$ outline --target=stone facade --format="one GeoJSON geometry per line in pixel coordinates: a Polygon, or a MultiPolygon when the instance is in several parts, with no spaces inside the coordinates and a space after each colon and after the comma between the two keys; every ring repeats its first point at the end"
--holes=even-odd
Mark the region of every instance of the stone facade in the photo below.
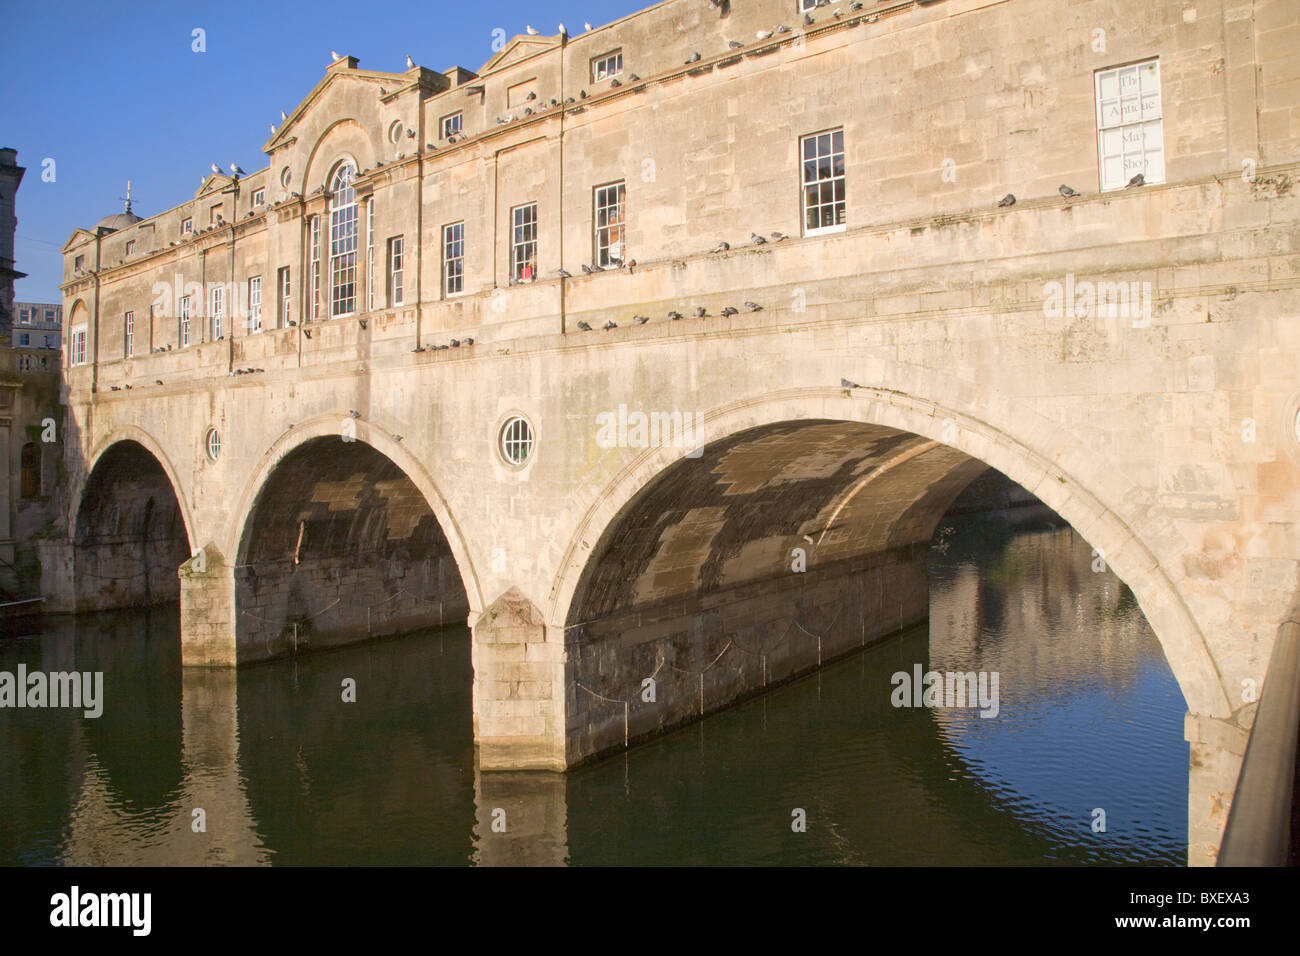
{"type": "MultiPolygon", "coordinates": [[[[307,536],[334,526],[291,470],[295,450],[328,438],[369,488],[396,468],[425,500],[459,572],[474,636],[476,732],[483,766],[558,768],[603,749],[622,720],[578,703],[578,667],[600,660],[603,697],[626,701],[638,670],[587,638],[645,628],[663,650],[684,654],[715,602],[783,592],[793,548],[806,548],[808,585],[854,562],[884,561],[927,537],[963,483],[991,465],[1068,519],[1133,591],[1161,642],[1190,709],[1193,862],[1212,860],[1253,711],[1242,682],[1262,682],[1275,629],[1297,588],[1300,499],[1300,265],[1294,180],[1300,168],[1300,29],[1288,0],[1123,4],[1116,0],[831,4],[805,28],[792,0],[760,0],[735,7],[672,0],[577,37],[517,37],[480,70],[371,72],[342,57],[266,143],[269,168],[237,178],[213,175],[185,205],[113,230],[79,230],[66,243],[64,297],[71,356],[67,524],[74,527],[101,457],[126,440],[148,450],[174,491],[187,551],[207,556],[181,573],[186,662],[231,664],[253,658],[252,619],[240,606],[245,568],[283,572],[263,613],[279,635],[290,617],[292,526],[307,536]],[[1138,64],[1137,139],[1145,185],[1107,189],[1116,174],[1099,155],[1097,89],[1138,64]],[[697,414],[699,458],[628,433],[609,448],[600,423],[622,405],[645,414],[697,414]],[[803,150],[843,145],[843,205],[829,157],[828,219],[808,225],[803,150]],[[515,211],[536,202],[536,268],[515,282],[515,211]],[[522,415],[535,442],[522,465],[502,457],[502,427],[522,415]],[[331,216],[346,227],[356,215],[356,262],[330,255],[331,216]],[[298,484],[284,528],[258,519],[259,504],[298,484]],[[595,83],[592,65],[618,50],[624,73],[595,83]],[[622,222],[596,207],[622,182],[622,222]],[[260,322],[250,322],[251,279],[260,278],[260,322]],[[690,503],[655,494],[662,481],[686,489],[690,503]],[[445,137],[442,119],[460,113],[461,129],[445,137]],[[401,280],[388,268],[400,238],[401,280]],[[220,285],[221,327],[209,312],[220,285]],[[179,311],[189,295],[187,345],[179,311]]],[[[407,522],[374,499],[356,512],[376,543],[407,522]]],[[[750,667],[704,709],[754,689],[764,674],[750,667]]],[[[776,607],[755,607],[734,629],[781,627],[776,607]]],[[[337,600],[336,582],[320,579],[303,594],[311,610],[337,600]]],[[[83,583],[57,580],[48,591],[71,608],[83,583]]],[[[361,636],[341,615],[315,624],[361,636]]],[[[667,712],[642,717],[647,728],[676,720],[667,712]]]]}

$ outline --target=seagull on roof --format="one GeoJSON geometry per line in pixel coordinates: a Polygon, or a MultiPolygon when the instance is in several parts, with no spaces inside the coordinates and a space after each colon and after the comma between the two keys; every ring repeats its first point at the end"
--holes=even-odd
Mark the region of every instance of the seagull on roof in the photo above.
{"type": "Polygon", "coordinates": [[[530,25],[526,25],[526,31],[528,35],[534,36],[539,35],[540,31],[537,30],[530,25]]]}
{"type": "Polygon", "coordinates": [[[287,120],[287,115],[284,110],[280,110],[280,115],[282,122],[287,120]]]}
{"type": "Polygon", "coordinates": [[[593,29],[592,25],[588,22],[584,22],[585,31],[590,31],[593,29]]]}
{"type": "Polygon", "coordinates": [[[406,66],[408,70],[409,70],[415,67],[415,64],[411,56],[408,54],[405,59],[406,66]]]}
{"type": "Polygon", "coordinates": [[[558,26],[558,33],[562,36],[567,36],[568,32],[563,23],[559,23],[558,26]]]}
{"type": "Polygon", "coordinates": [[[218,165],[214,163],[210,164],[211,171],[215,174],[220,174],[223,172],[218,165]]]}
{"type": "Polygon", "coordinates": [[[273,136],[276,132],[276,128],[275,124],[270,124],[270,132],[273,136]]]}
{"type": "Polygon", "coordinates": [[[245,171],[236,164],[232,162],[230,168],[232,175],[237,176],[244,175],[245,171]]]}
{"type": "Polygon", "coordinates": [[[332,50],[331,53],[332,60],[336,62],[342,59],[341,55],[336,52],[332,50]]]}

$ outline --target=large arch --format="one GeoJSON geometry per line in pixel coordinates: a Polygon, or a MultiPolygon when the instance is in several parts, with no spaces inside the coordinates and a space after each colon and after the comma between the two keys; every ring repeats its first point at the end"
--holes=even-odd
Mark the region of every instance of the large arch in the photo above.
{"type": "Polygon", "coordinates": [[[245,519],[234,551],[235,627],[237,653],[240,663],[302,650],[465,620],[471,607],[457,557],[429,497],[402,464],[371,443],[375,430],[359,428],[345,442],[336,419],[323,419],[273,450],[245,494],[250,497],[238,513],[245,519]]]}
{"type": "Polygon", "coordinates": [[[175,602],[179,597],[178,568],[190,557],[192,521],[172,468],[151,438],[137,429],[122,429],[100,445],[86,474],[72,496],[74,511],[71,519],[74,601],[78,612],[175,602]]]}
{"type": "MultiPolygon", "coordinates": [[[[1191,712],[1222,718],[1231,714],[1223,682],[1204,637],[1169,575],[1136,532],[1074,475],[1065,472],[1057,461],[1072,460],[1071,440],[1027,409],[1018,413],[1038,445],[1061,450],[1051,461],[1024,443],[980,419],[899,391],[858,387],[836,389],[812,387],[769,392],[720,407],[700,416],[697,443],[722,442],[745,431],[793,423],[852,422],[929,440],[996,469],[1036,495],[1103,553],[1112,570],[1131,588],[1162,646],[1191,712]]],[[[593,578],[590,566],[636,507],[641,495],[682,458],[683,448],[651,447],[632,459],[593,499],[566,550],[564,562],[551,595],[548,618],[555,626],[571,628],[582,624],[583,588],[593,578]]],[[[838,491],[846,507],[855,493],[851,485],[838,491]]],[[[923,452],[913,440],[911,454],[923,452]]],[[[910,447],[900,446],[896,451],[905,455],[910,447]]]]}

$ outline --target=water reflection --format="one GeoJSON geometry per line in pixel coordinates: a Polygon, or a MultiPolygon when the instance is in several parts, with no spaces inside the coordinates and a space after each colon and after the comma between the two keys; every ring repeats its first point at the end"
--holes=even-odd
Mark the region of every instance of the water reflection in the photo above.
{"type": "Polygon", "coordinates": [[[1181,740],[1183,702],[1158,646],[1125,588],[1109,573],[1093,574],[1088,546],[1068,529],[1018,528],[999,518],[951,520],[932,554],[931,622],[768,694],[626,753],[565,774],[477,773],[472,740],[470,636],[466,628],[451,628],[228,672],[181,670],[175,608],[51,624],[39,636],[0,643],[0,669],[104,670],[106,704],[98,721],[65,711],[0,710],[0,862],[95,864],[799,864],[1027,864],[1047,862],[1181,862],[1185,853],[1187,745],[1181,740]],[[917,663],[943,670],[999,670],[1002,713],[989,721],[968,712],[892,707],[890,676],[917,663]],[[1093,807],[1108,811],[1105,835],[1089,827],[1093,807]],[[344,679],[356,680],[356,703],[343,701],[344,679]],[[799,810],[807,816],[806,833],[790,826],[799,810]],[[196,833],[194,809],[204,810],[206,830],[196,833]]]}

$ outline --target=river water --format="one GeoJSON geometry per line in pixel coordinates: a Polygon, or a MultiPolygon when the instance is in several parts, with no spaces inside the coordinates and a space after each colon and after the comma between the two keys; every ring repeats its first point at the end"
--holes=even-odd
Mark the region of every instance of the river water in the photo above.
{"type": "Polygon", "coordinates": [[[181,670],[176,607],[45,621],[43,633],[0,641],[0,671],[104,671],[104,710],[95,720],[67,710],[0,709],[0,864],[871,864],[1181,864],[1186,852],[1188,746],[1182,738],[1184,699],[1133,596],[1071,529],[1053,526],[1032,508],[945,520],[932,544],[930,622],[720,714],[567,775],[476,773],[471,711],[470,631],[459,626],[224,673],[181,670]],[[977,710],[892,706],[893,676],[921,660],[934,670],[998,673],[998,715],[984,719],[977,710]],[[356,702],[341,701],[344,678],[356,681],[356,702]]]}

